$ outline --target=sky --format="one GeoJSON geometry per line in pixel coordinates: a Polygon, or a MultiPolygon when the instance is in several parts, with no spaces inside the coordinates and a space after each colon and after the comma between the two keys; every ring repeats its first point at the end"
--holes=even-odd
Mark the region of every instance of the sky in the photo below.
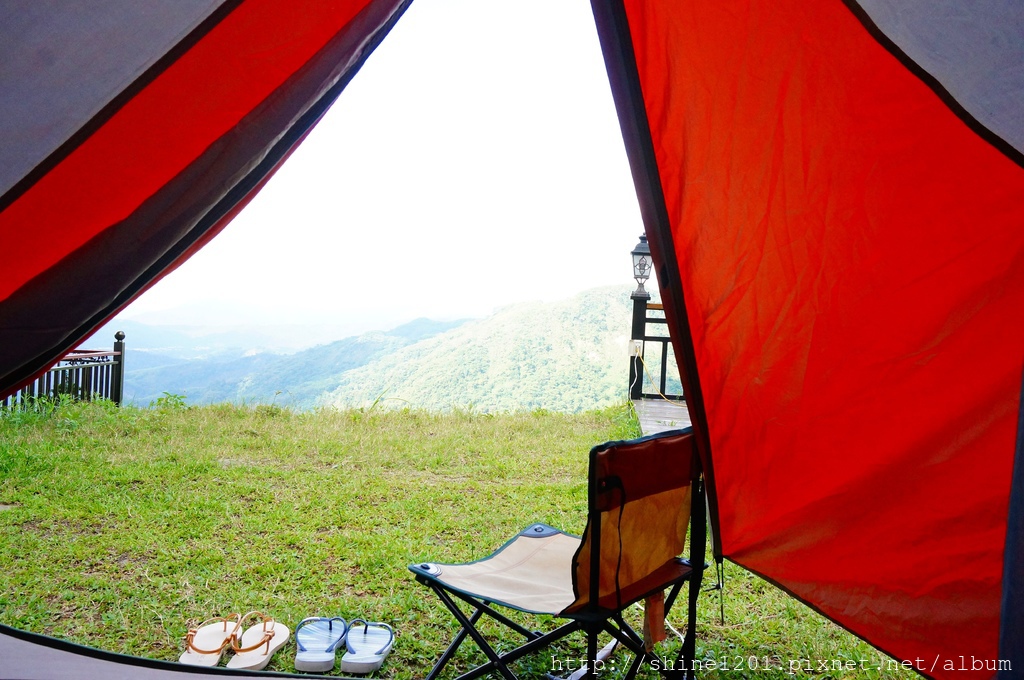
{"type": "Polygon", "coordinates": [[[564,299],[591,287],[631,283],[630,253],[643,229],[589,3],[583,0],[416,0],[309,136],[260,193],[216,239],[130,305],[119,317],[152,323],[204,325],[333,324],[339,336],[385,329],[418,317],[449,319],[485,316],[515,302],[564,299]]]}

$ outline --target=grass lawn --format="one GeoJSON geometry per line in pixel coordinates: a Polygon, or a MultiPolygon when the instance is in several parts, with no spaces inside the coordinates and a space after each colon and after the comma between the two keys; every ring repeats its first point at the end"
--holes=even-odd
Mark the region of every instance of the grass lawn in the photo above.
{"type": "MultiPolygon", "coordinates": [[[[483,557],[531,521],[542,521],[579,534],[585,521],[587,451],[596,443],[639,434],[625,407],[575,416],[540,412],[500,415],[371,410],[295,412],[272,406],[241,407],[226,405],[192,408],[171,397],[152,408],[116,408],[108,404],[68,404],[52,410],[0,413],[0,623],[126,654],[176,661],[187,628],[211,616],[260,609],[291,627],[310,614],[388,621],[398,632],[395,648],[376,677],[403,679],[424,676],[455,630],[451,618],[405,568],[422,560],[459,561],[483,557]]],[[[818,663],[867,660],[870,665],[887,663],[878,652],[761,580],[727,564],[723,625],[718,592],[704,594],[697,654],[715,668],[702,674],[707,678],[910,678],[907,672],[863,669],[821,672],[818,663]]],[[[276,654],[268,670],[292,671],[294,642],[276,654]]],[[[586,655],[576,642],[555,651],[569,661],[586,655]]],[[[551,654],[524,670],[527,677],[551,668],[551,654]]],[[[669,619],[681,630],[685,605],[669,619]]],[[[475,660],[468,652],[460,652],[461,667],[475,660]]]]}

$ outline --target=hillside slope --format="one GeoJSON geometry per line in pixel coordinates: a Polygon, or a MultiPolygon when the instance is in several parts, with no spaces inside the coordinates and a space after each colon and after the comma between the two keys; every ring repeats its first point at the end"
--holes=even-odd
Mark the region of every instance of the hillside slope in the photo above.
{"type": "Polygon", "coordinates": [[[443,322],[418,319],[387,332],[372,332],[285,355],[268,352],[253,352],[240,347],[233,350],[221,349],[204,357],[176,358],[162,351],[128,350],[125,393],[129,401],[138,405],[145,405],[167,393],[184,395],[190,404],[227,402],[242,403],[273,403],[299,408],[312,408],[324,392],[334,387],[345,372],[404,347],[462,324],[464,320],[443,322]]]}
{"type": "Polygon", "coordinates": [[[630,318],[629,287],[614,286],[590,290],[558,303],[523,303],[504,308],[491,317],[476,321],[381,357],[343,374],[340,383],[321,399],[321,403],[340,407],[364,406],[380,399],[382,404],[399,407],[409,405],[435,410],[466,407],[485,412],[540,408],[568,412],[577,412],[622,402],[626,397],[628,369],[627,352],[630,318]]]}
{"type": "Polygon", "coordinates": [[[631,311],[630,286],[613,286],[594,289],[562,301],[522,303],[509,306],[482,320],[442,322],[419,319],[386,332],[367,333],[289,354],[222,348],[191,351],[186,347],[162,347],[151,352],[128,345],[126,391],[127,401],[143,407],[166,394],[183,395],[189,404],[228,402],[273,404],[301,409],[320,406],[363,407],[372,404],[396,408],[408,406],[433,410],[469,408],[484,412],[542,409],[572,413],[616,404],[626,400],[628,375],[627,350],[631,311]]]}

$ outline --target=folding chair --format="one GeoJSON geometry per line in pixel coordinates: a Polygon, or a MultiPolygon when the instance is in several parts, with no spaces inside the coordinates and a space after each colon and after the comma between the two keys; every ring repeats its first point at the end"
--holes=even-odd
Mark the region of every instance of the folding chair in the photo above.
{"type": "Polygon", "coordinates": [[[468,636],[488,658],[488,662],[459,676],[459,680],[470,680],[496,671],[509,680],[516,679],[508,664],[579,630],[587,637],[587,656],[575,668],[586,666],[586,677],[594,677],[605,661],[597,661],[599,633],[606,632],[635,655],[625,678],[633,678],[645,660],[667,677],[692,677],[695,643],[696,601],[703,572],[706,536],[704,495],[690,428],[623,442],[612,442],[593,448],[589,456],[588,521],[581,539],[544,524],[532,524],[485,559],[463,564],[423,563],[409,566],[418,581],[431,589],[461,624],[461,629],[426,678],[435,680],[468,636]],[[666,661],[653,653],[653,644],[622,619],[625,608],[646,598],[645,627],[656,634],[686,581],[690,581],[686,635],[677,659],[666,661]],[[476,626],[484,614],[523,636],[525,643],[500,655],[476,626]],[[547,633],[531,631],[492,605],[528,613],[552,615],[569,621],[547,633]],[[693,522],[690,561],[680,559],[691,517],[693,522]],[[457,600],[470,605],[467,613],[457,600]]]}

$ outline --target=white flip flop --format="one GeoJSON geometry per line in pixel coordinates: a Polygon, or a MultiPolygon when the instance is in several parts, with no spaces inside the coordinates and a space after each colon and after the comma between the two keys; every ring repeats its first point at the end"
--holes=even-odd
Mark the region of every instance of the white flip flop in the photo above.
{"type": "Polygon", "coordinates": [[[189,630],[185,637],[186,648],[179,658],[180,663],[197,666],[216,666],[219,662],[225,649],[229,646],[239,628],[241,618],[240,614],[232,614],[226,617],[217,617],[209,619],[198,626],[189,630]]]}
{"type": "Polygon", "coordinates": [[[259,670],[265,668],[274,653],[287,642],[290,636],[290,631],[285,625],[260,612],[249,612],[241,619],[240,626],[250,619],[261,621],[232,638],[231,647],[235,654],[227,664],[228,668],[251,670],[259,670]]]}
{"type": "Polygon", "coordinates": [[[391,650],[394,639],[394,633],[392,627],[384,623],[367,622],[361,619],[355,619],[350,623],[348,631],[345,637],[347,651],[341,658],[341,671],[348,673],[370,673],[380,668],[386,656],[391,650]]]}

